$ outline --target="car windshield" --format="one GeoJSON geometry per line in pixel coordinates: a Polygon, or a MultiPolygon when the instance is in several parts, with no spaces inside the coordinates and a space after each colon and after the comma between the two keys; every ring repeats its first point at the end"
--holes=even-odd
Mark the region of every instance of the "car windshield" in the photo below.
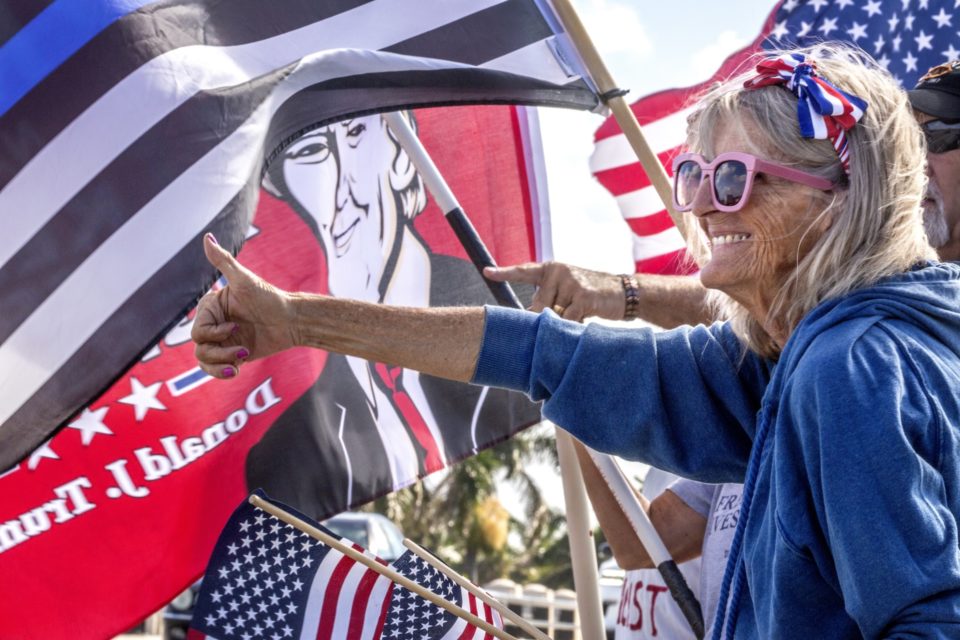
{"type": "Polygon", "coordinates": [[[327,527],[339,536],[344,537],[357,544],[367,549],[369,545],[366,522],[334,518],[324,523],[327,527]]]}

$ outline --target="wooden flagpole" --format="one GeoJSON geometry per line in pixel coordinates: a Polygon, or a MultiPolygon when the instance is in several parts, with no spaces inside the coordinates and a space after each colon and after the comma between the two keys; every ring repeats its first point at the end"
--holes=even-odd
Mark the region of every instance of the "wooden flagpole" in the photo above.
{"type": "Polygon", "coordinates": [[[428,551],[409,539],[404,539],[403,544],[412,552],[483,602],[500,613],[503,618],[510,621],[536,640],[552,640],[547,635],[502,603],[470,582],[428,551]]]}
{"type": "Polygon", "coordinates": [[[281,509],[257,495],[250,495],[249,502],[253,505],[316,539],[321,542],[356,561],[425,599],[501,640],[517,640],[515,637],[439,596],[388,567],[345,544],[297,517],[281,509]]]}
{"type": "MultiPolygon", "coordinates": [[[[576,596],[582,638],[601,638],[605,635],[595,546],[589,521],[588,502],[584,485],[573,447],[571,436],[561,429],[556,429],[556,436],[565,500],[576,596]]],[[[399,113],[385,113],[384,118],[419,172],[428,190],[435,200],[474,264],[480,272],[487,266],[497,265],[426,150],[405,119],[399,113]]],[[[523,309],[522,305],[508,283],[484,280],[501,306],[523,309]]]]}
{"type": "MultiPolygon", "coordinates": [[[[692,230],[687,227],[687,221],[673,209],[670,180],[645,137],[633,111],[623,96],[625,92],[618,87],[569,0],[550,0],[570,39],[595,83],[602,98],[609,107],[674,223],[684,238],[688,238],[692,230]]],[[[647,515],[640,506],[632,490],[615,461],[611,457],[591,451],[591,455],[645,547],[651,555],[678,605],[697,637],[703,638],[704,624],[700,606],[666,549],[647,515]],[[654,552],[661,556],[659,562],[654,552]]]]}
{"type": "Polygon", "coordinates": [[[667,174],[645,137],[635,115],[611,75],[580,19],[569,0],[550,0],[561,20],[571,41],[581,56],[586,67],[596,84],[601,96],[609,108],[632,148],[674,223],[685,239],[688,237],[687,221],[672,207],[672,188],[667,174]]]}

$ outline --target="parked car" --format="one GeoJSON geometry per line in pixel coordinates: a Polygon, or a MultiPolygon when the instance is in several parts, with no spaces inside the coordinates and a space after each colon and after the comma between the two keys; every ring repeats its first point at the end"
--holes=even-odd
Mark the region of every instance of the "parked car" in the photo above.
{"type": "Polygon", "coordinates": [[[394,562],[406,549],[403,545],[404,536],[396,525],[383,515],[372,513],[356,513],[348,512],[334,516],[323,523],[326,527],[342,537],[346,538],[368,550],[387,562],[394,562]]]}
{"type": "MultiPolygon", "coordinates": [[[[374,513],[355,513],[349,512],[336,515],[322,524],[338,535],[348,539],[389,562],[396,560],[405,550],[402,543],[404,536],[398,527],[385,516],[374,513]]],[[[190,586],[171,601],[163,611],[164,630],[163,634],[164,640],[185,640],[202,579],[190,586]]]]}

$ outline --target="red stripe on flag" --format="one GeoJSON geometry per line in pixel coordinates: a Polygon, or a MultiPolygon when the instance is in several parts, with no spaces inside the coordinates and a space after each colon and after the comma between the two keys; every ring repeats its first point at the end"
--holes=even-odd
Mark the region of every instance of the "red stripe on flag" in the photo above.
{"type": "Polygon", "coordinates": [[[657,234],[674,226],[673,221],[665,209],[654,214],[637,218],[627,218],[626,221],[628,225],[635,234],[641,236],[645,236],[657,234]]]}
{"type": "MultiPolygon", "coordinates": [[[[689,88],[682,89],[668,89],[642,98],[630,106],[640,125],[645,126],[669,116],[687,106],[690,99],[689,88]]],[[[595,134],[595,141],[599,142],[601,140],[618,135],[622,132],[615,119],[611,117],[606,120],[598,129],[595,134]]]]}
{"type": "Polygon", "coordinates": [[[206,640],[207,636],[203,633],[191,627],[188,631],[186,638],[186,640],[206,640]]]}
{"type": "MultiPolygon", "coordinates": [[[[324,593],[324,599],[321,609],[316,638],[320,640],[331,640],[336,617],[339,595],[346,576],[356,561],[344,555],[338,562],[327,583],[324,593]]],[[[338,553],[332,549],[329,553],[338,553]]]]}
{"type": "Polygon", "coordinates": [[[688,275],[695,272],[697,268],[695,263],[687,257],[685,250],[681,249],[675,251],[635,262],[636,273],[643,273],[662,274],[669,275],[688,275]]]}
{"type": "Polygon", "coordinates": [[[539,212],[534,212],[533,209],[531,189],[536,187],[530,180],[527,164],[527,150],[521,128],[520,117],[520,107],[515,107],[510,110],[511,123],[515,144],[516,161],[520,179],[523,208],[526,213],[525,218],[528,239],[529,253],[539,259],[537,254],[536,239],[538,232],[534,229],[535,215],[539,219],[539,212]]]}
{"type": "MultiPolygon", "coordinates": [[[[639,162],[629,164],[601,171],[594,174],[598,181],[615,196],[626,194],[640,189],[649,186],[651,182],[639,162]]],[[[679,146],[662,152],[657,155],[659,161],[667,170],[670,175],[670,169],[673,158],[680,150],[679,146]]]]}
{"type": "MultiPolygon", "coordinates": [[[[468,623],[459,637],[459,640],[468,640],[473,637],[477,629],[473,624],[468,623]]],[[[470,613],[476,615],[477,611],[476,599],[473,594],[468,594],[469,607],[470,613]]]]}
{"type": "MultiPolygon", "coordinates": [[[[495,624],[494,615],[493,611],[489,605],[483,602],[483,614],[482,618],[486,621],[492,624],[495,624]]],[[[484,640],[494,640],[494,636],[488,632],[485,635],[484,640]]]]}
{"type": "Polygon", "coordinates": [[[359,583],[352,601],[352,605],[347,638],[350,640],[358,640],[362,638],[362,634],[364,627],[365,615],[369,605],[370,595],[376,582],[380,575],[371,570],[367,570],[364,574],[359,583]]]}

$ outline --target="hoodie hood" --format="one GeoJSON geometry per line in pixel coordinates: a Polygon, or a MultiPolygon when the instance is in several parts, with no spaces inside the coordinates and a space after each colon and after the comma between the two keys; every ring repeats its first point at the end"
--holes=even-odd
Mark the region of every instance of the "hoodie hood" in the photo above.
{"type": "Polygon", "coordinates": [[[779,362],[795,363],[821,334],[842,324],[848,325],[845,330],[861,334],[880,320],[899,321],[935,338],[946,349],[960,355],[960,265],[952,263],[925,262],[910,271],[885,278],[873,286],[856,290],[842,297],[824,302],[807,315],[797,327],[784,349],[779,362]]]}

